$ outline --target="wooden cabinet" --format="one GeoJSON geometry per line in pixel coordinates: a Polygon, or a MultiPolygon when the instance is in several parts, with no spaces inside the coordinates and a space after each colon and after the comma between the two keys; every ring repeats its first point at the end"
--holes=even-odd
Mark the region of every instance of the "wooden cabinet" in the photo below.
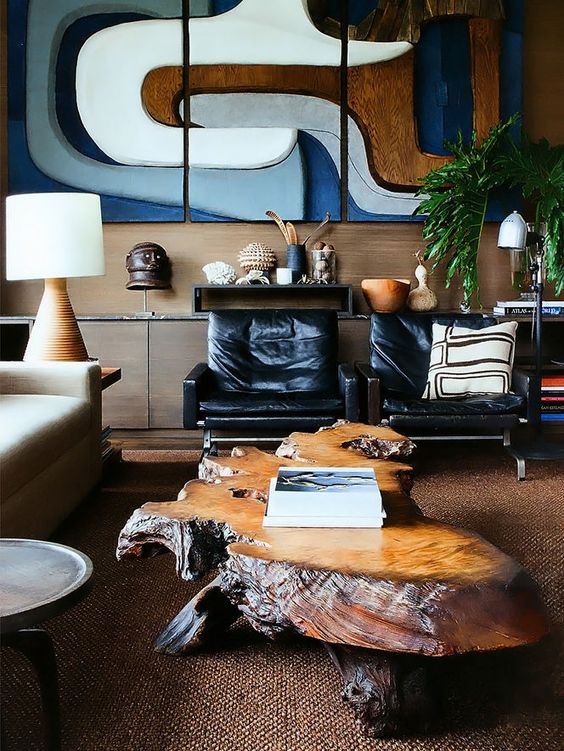
{"type": "Polygon", "coordinates": [[[79,320],[79,324],[89,355],[98,358],[102,365],[121,367],[122,379],[105,392],[102,402],[103,424],[109,424],[113,428],[134,428],[141,429],[149,427],[148,401],[148,322],[129,320],[79,320]]]}
{"type": "Polygon", "coordinates": [[[207,360],[207,320],[192,321],[184,320],[158,320],[149,322],[149,424],[151,428],[182,428],[182,403],[183,379],[192,367],[198,362],[207,360]]]}

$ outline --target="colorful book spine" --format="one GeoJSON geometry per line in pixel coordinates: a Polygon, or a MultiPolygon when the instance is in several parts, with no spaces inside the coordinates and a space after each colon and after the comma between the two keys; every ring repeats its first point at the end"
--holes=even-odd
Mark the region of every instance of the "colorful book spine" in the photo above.
{"type": "Polygon", "coordinates": [[[559,387],[564,388],[564,375],[559,376],[541,376],[541,385],[544,387],[559,387]]]}

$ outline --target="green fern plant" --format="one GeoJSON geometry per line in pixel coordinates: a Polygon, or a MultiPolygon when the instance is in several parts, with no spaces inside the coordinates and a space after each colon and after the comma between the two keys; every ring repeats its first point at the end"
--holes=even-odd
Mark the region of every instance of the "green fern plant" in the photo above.
{"type": "Polygon", "coordinates": [[[510,142],[506,152],[500,156],[496,167],[509,185],[520,186],[524,197],[536,205],[535,214],[535,224],[538,228],[542,222],[546,222],[545,259],[546,275],[547,281],[555,283],[556,294],[561,294],[564,289],[564,145],[551,146],[545,138],[533,143],[524,133],[520,145],[510,142]]]}
{"type": "Polygon", "coordinates": [[[501,158],[509,142],[509,131],[519,117],[515,115],[491,128],[487,137],[479,144],[475,130],[469,143],[464,143],[460,132],[455,142],[445,141],[445,147],[453,154],[454,160],[428,173],[421,181],[422,185],[415,195],[426,195],[415,212],[427,215],[423,225],[423,237],[427,242],[424,258],[433,260],[433,270],[440,264],[446,263],[445,287],[449,287],[455,274],[461,277],[464,304],[470,306],[473,297],[480,305],[477,266],[478,253],[490,192],[504,181],[501,169],[501,158]]]}

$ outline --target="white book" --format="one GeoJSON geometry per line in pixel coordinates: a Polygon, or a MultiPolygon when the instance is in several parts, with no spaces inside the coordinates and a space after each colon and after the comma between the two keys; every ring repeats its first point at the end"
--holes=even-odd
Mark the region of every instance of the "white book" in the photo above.
{"type": "Polygon", "coordinates": [[[288,467],[280,467],[277,477],[271,479],[268,500],[263,522],[264,527],[381,527],[385,514],[382,503],[382,498],[374,472],[372,468],[314,467],[306,465],[302,468],[288,467]]]}
{"type": "MultiPolygon", "coordinates": [[[[532,308],[536,306],[536,302],[533,300],[514,300],[510,301],[497,301],[496,306],[499,307],[521,308],[528,307],[532,308]]],[[[545,307],[564,307],[564,300],[560,300],[552,301],[543,300],[542,304],[544,308],[545,307]]]]}

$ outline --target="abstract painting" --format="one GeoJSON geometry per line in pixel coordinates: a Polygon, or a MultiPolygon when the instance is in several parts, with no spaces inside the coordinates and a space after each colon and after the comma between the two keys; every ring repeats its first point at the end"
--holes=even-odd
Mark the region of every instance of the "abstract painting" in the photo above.
{"type": "Polygon", "coordinates": [[[456,3],[435,0],[239,0],[34,0],[8,0],[9,45],[8,104],[9,192],[82,190],[100,193],[105,221],[264,221],[267,208],[292,221],[320,221],[328,210],[333,220],[372,221],[411,220],[419,202],[414,196],[419,178],[448,159],[443,140],[473,131],[484,135],[492,124],[521,108],[522,0],[460,0],[456,3]]]}

